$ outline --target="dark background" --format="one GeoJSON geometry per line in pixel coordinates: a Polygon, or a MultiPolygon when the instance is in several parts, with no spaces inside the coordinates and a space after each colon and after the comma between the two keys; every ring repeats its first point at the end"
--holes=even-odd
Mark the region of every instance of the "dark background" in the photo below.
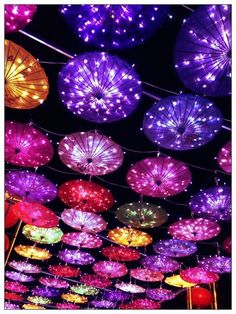
{"type": "MultiPolygon", "coordinates": [[[[144,114],[155,100],[143,95],[138,107],[132,115],[125,119],[111,124],[98,124],[89,122],[75,116],[61,103],[57,90],[57,76],[63,64],[46,64],[42,62],[68,62],[67,58],[19,33],[6,35],[6,38],[22,46],[36,58],[41,61],[49,79],[50,93],[45,102],[37,108],[30,110],[16,110],[5,108],[5,119],[26,123],[32,121],[38,126],[54,133],[67,134],[94,129],[98,129],[124,147],[139,151],[156,150],[155,145],[147,139],[140,129],[142,124],[144,114]]],[[[168,17],[162,27],[153,34],[144,44],[137,47],[120,51],[111,51],[111,53],[120,57],[131,64],[136,64],[135,68],[141,80],[171,91],[188,93],[192,91],[187,90],[178,78],[174,70],[173,56],[175,41],[184,19],[192,12],[180,5],[171,5],[170,14],[173,18],[168,17]]],[[[80,54],[85,52],[99,50],[91,46],[86,45],[74,35],[61,16],[57,5],[39,5],[33,21],[24,29],[72,54],[80,54]]],[[[230,176],[225,174],[211,172],[191,167],[193,185],[189,186],[187,191],[170,198],[171,203],[165,200],[154,198],[144,197],[144,201],[163,206],[170,215],[168,220],[165,224],[158,228],[144,230],[154,237],[154,243],[160,239],[168,239],[167,227],[181,217],[189,219],[191,215],[189,207],[174,203],[188,204],[191,196],[198,192],[200,188],[207,188],[215,185],[216,176],[224,183],[230,184],[230,176]]],[[[110,211],[102,213],[103,218],[108,222],[108,229],[123,225],[116,220],[114,212],[118,206],[127,202],[138,201],[140,197],[134,191],[109,184],[114,183],[122,185],[127,185],[125,177],[128,170],[132,164],[144,158],[157,155],[148,153],[136,153],[127,151],[122,167],[113,173],[100,178],[111,183],[102,182],[97,178],[92,178],[92,181],[99,183],[110,189],[117,202],[110,211]]],[[[175,151],[160,149],[163,153],[168,154],[172,157],[187,163],[210,169],[221,170],[215,159],[221,147],[230,140],[230,132],[224,129],[208,144],[200,148],[189,151],[175,151]]],[[[59,185],[64,182],[79,178],[89,179],[86,176],[74,173],[61,162],[57,154],[57,144],[63,137],[48,132],[48,137],[52,140],[55,148],[54,158],[48,165],[41,167],[36,171],[59,185]],[[48,167],[54,167],[56,171],[48,167]]],[[[231,229],[230,223],[221,222],[222,231],[218,236],[210,240],[197,243],[199,257],[217,253],[216,245],[217,241],[221,245],[225,237],[230,235],[231,229]]],[[[224,309],[231,309],[231,274],[223,274],[217,283],[219,308],[224,309]]],[[[231,97],[209,98],[220,110],[225,120],[231,120],[231,97]]],[[[162,309],[186,309],[185,293],[181,293],[173,300],[162,303],[162,309]]],[[[55,255],[48,261],[39,263],[46,269],[51,264],[56,264],[60,262],[56,255],[62,244],[51,245],[37,245],[41,247],[47,247],[55,255]]],[[[52,202],[45,205],[59,214],[66,207],[58,198],[52,202]]],[[[196,266],[196,255],[178,259],[183,263],[183,267],[196,266]]],[[[143,90],[150,92],[162,98],[172,95],[143,85],[143,90]]],[[[22,235],[19,235],[15,244],[33,244],[22,235]]],[[[87,250],[99,260],[106,260],[98,250],[87,250]]],[[[60,221],[60,226],[64,233],[73,230],[60,221]]],[[[129,269],[138,267],[139,263],[126,262],[129,269]]],[[[91,267],[80,266],[82,272],[92,272],[91,267]]],[[[10,260],[23,258],[12,252],[10,260]]],[[[151,244],[147,249],[147,253],[154,254],[151,244]]],[[[14,165],[7,164],[6,169],[17,169],[14,165]]],[[[7,230],[11,237],[14,232],[14,227],[7,230]]],[[[229,256],[224,250],[220,248],[222,255],[229,256]]],[[[63,248],[75,249],[63,243],[63,248]]],[[[137,280],[137,284],[144,286],[148,285],[137,280]]],[[[163,288],[172,289],[171,286],[163,284],[163,288]]],[[[148,286],[159,287],[159,282],[148,286]]],[[[229,121],[224,121],[224,125],[230,126],[229,121]]],[[[104,241],[104,246],[109,246],[109,242],[104,241]]],[[[121,280],[128,281],[129,275],[121,280]]],[[[107,230],[100,235],[107,236],[107,230]]],[[[199,6],[189,6],[194,10],[199,6]]],[[[138,249],[143,253],[143,248],[138,249]]],[[[173,291],[179,289],[173,287],[173,291]]],[[[34,260],[29,262],[38,263],[34,260]]],[[[32,286],[31,282],[28,286],[32,286]]]]}

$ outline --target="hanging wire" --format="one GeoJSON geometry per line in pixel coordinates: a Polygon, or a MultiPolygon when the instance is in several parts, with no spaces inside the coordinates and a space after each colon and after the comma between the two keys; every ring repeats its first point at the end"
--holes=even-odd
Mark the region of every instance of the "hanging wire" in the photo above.
{"type": "Polygon", "coordinates": [[[189,11],[194,12],[194,10],[188,6],[186,5],[182,5],[182,7],[183,7],[189,10],[189,11]]]}

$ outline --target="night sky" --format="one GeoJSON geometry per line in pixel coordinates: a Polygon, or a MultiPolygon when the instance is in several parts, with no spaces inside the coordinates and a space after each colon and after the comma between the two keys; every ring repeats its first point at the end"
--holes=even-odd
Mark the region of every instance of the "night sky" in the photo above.
{"type": "MultiPolygon", "coordinates": [[[[57,76],[64,63],[68,61],[66,57],[46,47],[19,33],[7,34],[6,38],[22,46],[41,62],[49,80],[49,95],[43,104],[34,109],[24,110],[5,109],[5,119],[24,123],[33,122],[37,128],[47,135],[52,140],[55,150],[54,156],[49,164],[38,168],[37,173],[43,174],[54,183],[58,185],[70,180],[82,178],[86,180],[90,177],[78,173],[74,173],[61,162],[57,153],[57,144],[63,137],[55,134],[66,134],[97,129],[123,147],[126,152],[123,165],[116,171],[100,178],[92,178],[92,181],[102,185],[111,190],[116,202],[110,210],[102,213],[102,217],[107,221],[109,230],[124,225],[115,219],[115,209],[124,203],[139,201],[141,197],[130,189],[118,186],[122,185],[127,186],[126,174],[131,165],[138,161],[148,157],[155,157],[156,153],[145,153],[145,151],[155,151],[156,147],[144,134],[141,130],[144,115],[155,100],[143,94],[138,108],[127,118],[114,123],[98,124],[87,121],[75,116],[61,102],[57,89],[57,76]],[[140,153],[128,151],[124,148],[144,152],[140,153]],[[43,62],[53,62],[48,64],[43,62]],[[45,132],[42,129],[49,130],[45,132]]],[[[169,16],[162,26],[143,44],[133,48],[109,52],[125,60],[130,64],[135,64],[135,69],[139,75],[141,80],[168,90],[176,92],[191,93],[181,82],[175,72],[173,57],[176,38],[183,22],[192,12],[180,5],[171,5],[169,16]]],[[[59,12],[59,5],[39,5],[33,20],[25,29],[27,31],[73,55],[91,51],[98,51],[98,49],[83,43],[70,29],[59,12]]],[[[192,183],[186,191],[169,198],[170,202],[162,199],[144,197],[144,201],[163,206],[169,215],[168,221],[160,227],[142,230],[153,236],[154,243],[161,239],[168,239],[167,227],[180,218],[191,218],[191,213],[188,204],[191,195],[195,194],[201,189],[215,186],[215,177],[220,178],[220,183],[230,185],[231,179],[229,175],[218,172],[216,173],[189,166],[192,176],[192,183]]],[[[218,135],[209,143],[197,149],[185,151],[174,151],[160,148],[160,152],[191,165],[216,170],[221,170],[215,159],[221,147],[229,141],[231,135],[228,130],[222,129],[218,135]]],[[[231,229],[231,223],[221,222],[222,231],[218,236],[210,240],[198,242],[198,249],[197,253],[199,257],[217,254],[216,242],[221,245],[226,236],[230,235],[231,229]]],[[[231,309],[231,274],[222,274],[217,284],[219,309],[231,309]]],[[[223,125],[230,127],[231,113],[231,97],[208,97],[220,110],[224,118],[223,125]]],[[[48,245],[37,245],[41,247],[46,247],[55,255],[51,259],[45,262],[29,261],[41,265],[45,270],[51,264],[56,264],[60,261],[56,256],[62,245],[61,242],[52,246],[48,245]]],[[[178,295],[175,299],[162,304],[162,309],[186,309],[186,297],[183,293],[178,295]]],[[[162,98],[170,96],[169,92],[158,90],[142,83],[143,90],[162,98]]],[[[60,215],[66,206],[57,198],[46,205],[60,215]]],[[[178,259],[186,267],[196,266],[196,256],[193,255],[178,259]]],[[[24,244],[33,245],[23,235],[19,235],[15,245],[24,244]]],[[[87,251],[96,257],[96,261],[105,259],[98,249],[87,251]]],[[[159,283],[150,284],[136,280],[139,285],[146,287],[159,287],[159,283]]],[[[60,221],[60,227],[64,233],[71,232],[71,228],[60,221]]],[[[125,264],[131,269],[139,266],[139,262],[129,262],[125,264]]],[[[6,164],[5,170],[21,168],[10,164],[6,164]]],[[[92,272],[91,267],[81,266],[82,272],[92,272]]],[[[146,254],[154,254],[151,244],[146,249],[146,254]]],[[[23,259],[23,258],[13,252],[10,259],[23,259]]],[[[15,226],[7,230],[10,235],[14,233],[15,226]]],[[[220,248],[221,255],[230,256],[227,252],[220,248]]],[[[163,288],[177,290],[176,288],[163,284],[163,288]]],[[[100,234],[106,237],[107,229],[100,234]]],[[[63,248],[73,248],[63,243],[63,248]]],[[[121,280],[129,281],[128,275],[121,280]]],[[[109,246],[109,242],[104,241],[104,246],[109,246]]],[[[199,6],[190,6],[194,10],[199,6]]],[[[144,252],[144,248],[139,248],[140,252],[144,252]]],[[[30,287],[33,283],[25,284],[30,287]]]]}

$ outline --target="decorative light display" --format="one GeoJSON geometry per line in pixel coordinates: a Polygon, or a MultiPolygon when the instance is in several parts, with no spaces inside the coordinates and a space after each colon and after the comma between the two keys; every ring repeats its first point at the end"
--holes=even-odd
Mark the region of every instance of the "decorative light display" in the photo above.
{"type": "Polygon", "coordinates": [[[167,256],[172,257],[181,257],[188,256],[195,253],[197,250],[197,246],[195,243],[188,241],[173,239],[170,239],[166,240],[161,240],[155,244],[154,243],[153,249],[156,253],[167,256]]]}
{"type": "Polygon", "coordinates": [[[44,244],[52,244],[60,242],[63,233],[60,228],[41,228],[30,225],[25,225],[22,230],[22,234],[28,239],[34,242],[44,244]]]}
{"type": "Polygon", "coordinates": [[[20,255],[31,259],[40,260],[45,260],[49,259],[52,255],[47,249],[45,249],[33,246],[21,245],[19,245],[14,248],[15,252],[20,255]]]}
{"type": "Polygon", "coordinates": [[[176,239],[194,241],[200,241],[210,239],[216,236],[220,233],[221,229],[220,225],[213,221],[201,218],[193,218],[189,219],[183,219],[176,222],[170,225],[168,229],[168,233],[176,239]]]}
{"type": "Polygon", "coordinates": [[[75,310],[81,308],[77,305],[72,303],[56,303],[56,307],[57,309],[66,310],[66,309],[71,310],[75,310]]]}
{"type": "Polygon", "coordinates": [[[87,297],[82,296],[77,294],[67,293],[63,293],[61,296],[62,299],[68,301],[68,302],[79,303],[87,303],[88,301],[87,297]]]}
{"type": "Polygon", "coordinates": [[[71,232],[73,233],[68,233],[63,235],[61,240],[65,243],[74,246],[79,247],[92,249],[101,247],[103,243],[101,239],[98,236],[84,232],[71,232]]]}
{"type": "Polygon", "coordinates": [[[191,291],[191,295],[192,303],[193,307],[197,307],[199,309],[211,307],[210,306],[213,300],[213,297],[210,291],[204,288],[200,287],[193,287],[191,291]]]}
{"type": "Polygon", "coordinates": [[[28,261],[22,261],[16,260],[18,261],[13,260],[13,261],[8,262],[8,266],[9,266],[16,270],[20,272],[27,273],[39,273],[41,272],[41,268],[37,265],[32,264],[27,262],[28,261]]]}
{"type": "Polygon", "coordinates": [[[231,173],[231,156],[232,152],[231,141],[229,141],[222,147],[218,154],[218,158],[217,156],[218,163],[223,170],[229,173],[231,173]]]}
{"type": "Polygon", "coordinates": [[[127,246],[136,247],[146,246],[152,242],[152,237],[148,234],[144,232],[135,229],[129,228],[117,228],[110,231],[109,230],[108,237],[115,243],[127,246]]]}
{"type": "Polygon", "coordinates": [[[80,55],[67,63],[59,74],[59,92],[62,102],[75,114],[86,120],[98,123],[113,122],[125,118],[135,110],[141,97],[141,88],[138,76],[132,67],[127,63],[121,59],[103,52],[91,52],[80,55]]]}
{"type": "Polygon", "coordinates": [[[67,205],[78,210],[88,212],[100,212],[105,211],[111,208],[114,202],[113,196],[110,191],[100,185],[93,182],[86,181],[79,179],[81,180],[74,180],[66,182],[61,185],[58,190],[58,195],[61,200],[67,205]]]}
{"type": "Polygon", "coordinates": [[[82,283],[100,289],[106,288],[112,285],[112,281],[108,278],[102,277],[95,274],[85,274],[81,276],[80,281],[82,283]]]}
{"type": "Polygon", "coordinates": [[[219,281],[219,277],[216,273],[212,272],[209,271],[199,267],[192,267],[194,268],[189,268],[181,271],[180,276],[183,280],[191,283],[202,284],[209,284],[217,281],[218,279],[219,281]]]}
{"type": "Polygon", "coordinates": [[[230,254],[231,254],[231,236],[229,236],[225,238],[222,245],[223,245],[224,250],[230,254]]]}
{"type": "MultiPolygon", "coordinates": [[[[80,270],[71,266],[67,265],[50,265],[48,269],[50,273],[51,273],[56,276],[69,277],[67,278],[76,277],[80,275],[80,270]]],[[[41,281],[42,284],[46,284],[44,283],[41,281]]]]}
{"type": "Polygon", "coordinates": [[[141,255],[140,254],[138,250],[132,249],[127,247],[115,246],[112,246],[108,247],[104,247],[101,252],[103,255],[109,259],[113,260],[126,262],[127,261],[134,261],[139,259],[141,255]]]}
{"type": "Polygon", "coordinates": [[[15,225],[17,223],[18,219],[18,217],[17,217],[12,209],[12,204],[6,201],[5,200],[4,206],[5,204],[4,208],[5,216],[5,227],[6,229],[11,227],[15,225]]]}
{"type": "Polygon", "coordinates": [[[5,233],[4,238],[4,248],[6,252],[8,250],[10,245],[10,241],[7,235],[5,233]]]}
{"type": "Polygon", "coordinates": [[[5,13],[5,29],[6,33],[10,33],[15,32],[24,28],[32,19],[37,10],[37,5],[5,5],[4,9],[5,13]]]}
{"type": "Polygon", "coordinates": [[[231,259],[230,257],[220,256],[214,256],[210,257],[204,258],[198,262],[198,266],[208,271],[221,274],[222,273],[230,273],[231,271],[232,266],[231,265],[231,259]]]}
{"type": "Polygon", "coordinates": [[[160,27],[167,16],[168,10],[168,6],[162,5],[79,5],[63,5],[60,10],[66,21],[74,31],[84,42],[92,44],[101,48],[116,49],[121,49],[133,47],[143,43],[144,41],[160,27]]]}
{"type": "Polygon", "coordinates": [[[170,300],[176,297],[176,294],[172,291],[167,289],[159,288],[154,288],[152,289],[147,289],[146,292],[146,296],[151,299],[158,301],[165,301],[170,300]]]}
{"type": "Polygon", "coordinates": [[[138,285],[130,283],[120,282],[118,283],[116,283],[115,286],[116,288],[126,292],[129,292],[134,294],[137,293],[143,293],[145,292],[145,288],[142,287],[138,285]]]}
{"type": "Polygon", "coordinates": [[[74,133],[65,137],[59,144],[58,151],[59,156],[62,162],[67,166],[75,171],[85,174],[96,175],[104,175],[112,172],[119,168],[122,164],[123,160],[123,153],[119,145],[114,142],[109,138],[101,134],[96,131],[89,131],[87,132],[80,132],[74,133]]]}
{"type": "Polygon", "coordinates": [[[117,303],[115,302],[113,302],[109,300],[93,300],[89,303],[96,308],[100,308],[100,309],[104,308],[108,309],[112,308],[114,309],[116,307],[117,303]]]}
{"type": "Polygon", "coordinates": [[[55,185],[42,175],[41,175],[27,171],[21,171],[11,171],[6,174],[5,179],[5,188],[10,197],[17,198],[26,202],[46,203],[52,201],[56,197],[57,193],[57,189],[55,185]]]}
{"type": "Polygon", "coordinates": [[[24,223],[32,225],[37,227],[48,228],[52,228],[57,226],[59,221],[58,217],[56,215],[53,211],[41,204],[35,203],[34,203],[19,202],[13,205],[12,204],[12,209],[17,217],[23,221],[24,223]]]}
{"type": "Polygon", "coordinates": [[[32,276],[23,274],[24,273],[13,271],[6,271],[5,274],[6,277],[14,281],[25,282],[29,282],[34,281],[34,278],[32,276]]]}
{"type": "Polygon", "coordinates": [[[46,136],[34,128],[29,124],[24,124],[17,122],[10,121],[6,121],[5,126],[5,160],[10,163],[16,165],[26,167],[38,167],[46,164],[52,159],[54,151],[51,143],[46,136]]]}
{"type": "Polygon", "coordinates": [[[176,287],[183,288],[188,288],[193,287],[197,284],[195,283],[188,282],[184,280],[179,276],[181,275],[173,275],[169,277],[166,277],[164,281],[165,281],[166,284],[176,287]]]}
{"type": "Polygon", "coordinates": [[[9,302],[5,302],[4,305],[4,309],[7,310],[19,310],[20,309],[19,305],[18,305],[14,303],[9,302]]]}
{"type": "Polygon", "coordinates": [[[5,40],[5,106],[15,109],[31,109],[36,107],[43,103],[47,97],[49,90],[48,79],[44,70],[41,66],[38,60],[37,60],[28,52],[22,47],[9,40],[5,40]]]}
{"type": "Polygon", "coordinates": [[[102,295],[102,299],[106,299],[112,301],[118,302],[122,302],[130,299],[132,295],[128,293],[124,292],[120,290],[116,290],[114,291],[104,291],[102,295]]]}
{"type": "Polygon", "coordinates": [[[49,298],[38,296],[30,296],[26,299],[29,301],[36,304],[40,304],[44,305],[52,303],[52,302],[49,298]]]}
{"type": "Polygon", "coordinates": [[[159,206],[154,205],[152,204],[141,202],[137,202],[133,203],[127,203],[119,207],[116,212],[116,218],[121,222],[129,226],[136,228],[152,228],[157,227],[161,225],[167,221],[168,217],[166,211],[159,206]]]}
{"type": "Polygon", "coordinates": [[[146,268],[152,270],[165,273],[172,272],[177,270],[181,267],[180,266],[179,262],[175,261],[175,260],[165,256],[161,255],[148,255],[141,259],[141,265],[146,268]]]}
{"type": "Polygon", "coordinates": [[[153,309],[160,309],[161,306],[160,303],[150,300],[146,298],[140,298],[142,299],[137,299],[132,302],[131,304],[133,305],[134,309],[146,309],[144,310],[148,309],[150,310],[153,309]]]}
{"type": "Polygon", "coordinates": [[[106,229],[107,224],[103,218],[98,215],[91,213],[84,212],[71,208],[63,211],[61,215],[61,219],[62,219],[64,223],[77,230],[79,230],[85,232],[96,232],[94,233],[100,232],[106,229]]]}
{"type": "Polygon", "coordinates": [[[164,277],[164,275],[160,272],[144,268],[138,268],[130,270],[130,276],[136,279],[143,281],[151,282],[162,281],[162,280],[164,277]]]}
{"type": "Polygon", "coordinates": [[[40,277],[38,281],[42,284],[46,286],[46,287],[50,287],[58,289],[66,289],[70,286],[69,285],[66,280],[58,279],[60,278],[44,277],[40,277]]]}
{"type": "Polygon", "coordinates": [[[45,297],[58,297],[60,294],[60,290],[54,288],[41,286],[36,286],[38,287],[33,288],[31,291],[33,295],[45,297]]]}
{"type": "Polygon", "coordinates": [[[183,25],[181,30],[177,38],[175,49],[175,67],[180,78],[186,87],[197,93],[209,96],[225,96],[231,94],[231,5],[204,5],[195,11],[183,25]]]}
{"type": "Polygon", "coordinates": [[[209,101],[199,96],[187,94],[179,94],[181,95],[167,97],[156,103],[149,109],[144,118],[143,127],[145,135],[154,143],[161,147],[174,150],[187,150],[197,148],[211,141],[220,130],[222,125],[222,116],[219,110],[209,101]]]}
{"type": "Polygon", "coordinates": [[[128,268],[124,265],[120,263],[112,261],[100,261],[96,263],[95,263],[92,268],[94,272],[98,275],[102,277],[111,278],[116,278],[124,276],[128,273],[128,268]]]}
{"type": "Polygon", "coordinates": [[[143,195],[154,197],[160,197],[162,198],[178,194],[187,188],[191,181],[191,174],[187,166],[186,166],[181,162],[174,159],[170,157],[151,157],[140,161],[133,165],[129,170],[127,174],[127,181],[131,188],[136,192],[143,195]]]}
{"type": "Polygon", "coordinates": [[[195,213],[201,217],[216,220],[225,221],[229,221],[231,218],[231,191],[230,187],[224,186],[217,186],[211,188],[202,190],[194,196],[192,198],[189,204],[191,211],[195,213]]]}
{"type": "Polygon", "coordinates": [[[58,257],[63,261],[66,263],[69,263],[79,265],[88,265],[94,263],[95,259],[94,258],[90,253],[84,252],[77,250],[72,250],[64,249],[66,250],[59,251],[58,257]]]}
{"type": "Polygon", "coordinates": [[[93,296],[98,294],[99,293],[99,289],[96,288],[91,286],[81,284],[79,285],[74,285],[70,287],[70,290],[75,293],[82,295],[89,296],[93,296]]]}
{"type": "Polygon", "coordinates": [[[20,293],[25,293],[29,291],[29,289],[24,285],[18,282],[14,281],[6,281],[5,284],[5,289],[13,292],[20,293]]]}
{"type": "Polygon", "coordinates": [[[20,301],[24,300],[23,296],[20,295],[16,293],[12,292],[5,292],[5,296],[4,294],[5,299],[15,301],[20,301]]]}
{"type": "Polygon", "coordinates": [[[22,308],[28,310],[41,310],[45,309],[45,307],[34,304],[23,304],[22,308]]]}

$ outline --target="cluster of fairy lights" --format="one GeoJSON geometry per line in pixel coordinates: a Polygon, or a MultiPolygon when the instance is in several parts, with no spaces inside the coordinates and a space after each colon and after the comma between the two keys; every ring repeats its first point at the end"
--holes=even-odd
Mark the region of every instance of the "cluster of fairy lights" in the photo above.
{"type": "MultiPolygon", "coordinates": [[[[229,187],[218,187],[200,192],[193,197],[189,205],[192,212],[203,218],[181,219],[169,226],[168,233],[174,238],[157,242],[153,248],[154,252],[161,255],[149,255],[142,258],[140,263],[143,268],[128,269],[124,262],[139,259],[142,254],[136,248],[149,246],[153,240],[149,234],[133,228],[153,228],[165,223],[169,215],[160,206],[142,202],[125,204],[116,209],[116,218],[129,227],[111,229],[105,239],[118,245],[102,248],[101,252],[108,260],[96,262],[93,255],[79,248],[96,249],[104,244],[97,233],[106,230],[107,222],[98,213],[108,210],[113,206],[114,200],[110,191],[92,181],[76,180],[66,182],[59,187],[58,196],[69,208],[62,212],[61,221],[78,231],[64,234],[59,227],[59,219],[52,210],[42,205],[53,200],[57,195],[57,186],[42,175],[22,170],[9,172],[6,176],[6,191],[10,197],[23,201],[13,205],[18,218],[25,223],[21,233],[35,245],[17,245],[14,249],[17,254],[26,257],[27,261],[12,260],[7,264],[15,270],[6,272],[6,277],[13,281],[6,281],[5,309],[20,309],[18,305],[9,301],[31,302],[23,305],[23,309],[42,309],[46,306],[54,303],[53,298],[60,296],[63,302],[54,304],[59,309],[73,309],[80,308],[79,304],[90,304],[95,308],[117,308],[117,303],[131,299],[130,303],[119,305],[120,308],[160,308],[158,301],[170,300],[176,296],[174,291],[161,288],[147,289],[135,283],[135,279],[150,282],[163,281],[164,274],[180,270],[180,263],[171,257],[181,257],[193,254],[197,251],[197,245],[193,242],[209,239],[218,235],[221,230],[217,220],[231,220],[231,202],[229,187]],[[55,244],[61,241],[78,249],[60,249],[57,258],[66,265],[50,265],[48,276],[37,279],[42,286],[35,286],[28,297],[16,293],[27,293],[29,289],[24,284],[35,280],[32,274],[44,273],[38,265],[30,264],[28,260],[48,261],[52,256],[52,252],[35,244],[55,244]],[[78,266],[89,265],[95,274],[81,274],[78,266]],[[146,293],[147,298],[132,299],[136,293],[146,293]],[[115,279],[127,275],[131,276],[129,282],[115,279]],[[97,296],[102,289],[104,296],[89,300],[88,296],[97,296]],[[79,277],[79,281],[74,279],[74,285],[68,283],[68,279],[79,277]],[[113,284],[117,290],[105,289],[113,284]]],[[[106,53],[94,52],[79,56],[65,65],[59,75],[58,87],[62,102],[75,114],[86,120],[98,123],[113,122],[127,117],[137,108],[141,95],[141,83],[134,67],[119,58],[106,53]]],[[[146,136],[158,146],[175,150],[184,150],[197,148],[211,141],[222,126],[222,116],[214,104],[199,96],[183,95],[165,99],[154,105],[145,115],[143,129],[146,136]]],[[[79,173],[89,175],[104,175],[116,171],[123,163],[123,151],[119,145],[97,131],[75,133],[65,136],[59,144],[58,153],[60,159],[66,166],[79,173]]],[[[99,47],[111,46],[118,49],[125,45],[122,41],[129,33],[128,26],[146,30],[149,21],[158,27],[167,11],[167,6],[150,6],[150,12],[136,14],[134,6],[107,5],[103,6],[81,5],[80,9],[86,14],[93,13],[85,23],[82,14],[77,15],[77,32],[84,41],[93,43],[97,35],[102,40],[106,37],[107,29],[103,19],[108,17],[113,23],[113,31],[121,41],[104,42],[98,41],[99,47]],[[120,35],[120,27],[126,24],[127,28],[120,35]],[[98,18],[101,7],[106,11],[98,18]],[[160,22],[156,23],[159,14],[160,22]]],[[[38,62],[24,49],[7,40],[5,46],[8,50],[6,57],[6,105],[11,108],[28,109],[38,106],[46,99],[48,92],[48,83],[46,75],[38,62]],[[21,91],[15,104],[11,99],[15,84],[19,84],[20,91],[25,84],[25,91],[21,91]],[[27,81],[38,71],[37,86],[27,81]],[[28,68],[22,58],[28,54],[28,68]],[[31,98],[31,103],[26,98],[31,98]]],[[[191,173],[185,164],[170,157],[161,157],[142,159],[131,167],[127,174],[127,181],[131,189],[142,195],[164,198],[183,192],[191,182],[191,173]]],[[[47,164],[53,158],[53,146],[47,137],[29,124],[6,121],[6,161],[17,166],[36,168],[47,164]]],[[[183,82],[181,71],[189,71],[189,66],[194,65],[197,75],[199,70],[204,70],[206,74],[192,82],[192,90],[198,89],[202,95],[217,95],[216,85],[220,70],[225,69],[226,77],[230,77],[230,30],[225,29],[221,38],[214,41],[204,36],[198,40],[201,45],[211,43],[211,48],[220,52],[220,61],[215,57],[213,70],[204,65],[205,54],[195,54],[194,60],[185,59],[175,66],[183,82]]],[[[180,275],[166,277],[165,283],[177,287],[187,287],[215,282],[220,278],[217,274],[231,272],[231,258],[217,255],[200,260],[197,267],[180,271],[180,275]]],[[[8,32],[23,28],[32,18],[38,6],[7,6],[5,10],[8,32]]],[[[231,173],[231,146],[228,142],[219,152],[218,163],[224,171],[231,173]]],[[[223,21],[227,20],[229,10],[227,6],[208,6],[205,12],[210,12],[211,19],[218,18],[219,10],[223,13],[223,21]]],[[[131,46],[144,41],[143,31],[138,38],[130,36],[127,44],[131,46]]],[[[189,29],[189,36],[194,39],[199,35],[196,30],[189,29]]],[[[61,7],[61,12],[66,16],[70,10],[70,5],[61,7]]],[[[223,77],[222,93],[227,94],[227,85],[223,77]]],[[[221,20],[214,23],[219,25],[221,20]]]]}

